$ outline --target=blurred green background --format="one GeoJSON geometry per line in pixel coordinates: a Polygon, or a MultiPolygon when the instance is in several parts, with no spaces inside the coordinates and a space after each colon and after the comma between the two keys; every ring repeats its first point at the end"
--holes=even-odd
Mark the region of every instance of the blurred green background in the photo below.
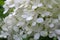
{"type": "MultiPolygon", "coordinates": [[[[2,19],[6,17],[7,15],[8,14],[3,14],[4,8],[3,10],[4,1],[6,0],[0,0],[0,18],[2,19]]],[[[7,40],[7,37],[6,39],[4,38],[0,38],[0,40],[7,40]]]]}
{"type": "MultiPolygon", "coordinates": [[[[3,14],[4,8],[3,9],[4,1],[6,0],[0,0],[0,17],[1,19],[5,18],[8,14],[9,13],[3,14]]],[[[40,37],[40,39],[38,40],[57,40],[57,38],[49,38],[48,36],[46,37],[40,37]]],[[[0,38],[0,40],[7,40],[7,37],[6,39],[4,38],[0,38]]],[[[32,37],[30,37],[27,38],[22,40],[30,40],[28,39],[32,37]]]]}
{"type": "Polygon", "coordinates": [[[6,0],[0,0],[0,18],[5,18],[8,14],[9,13],[3,14],[4,8],[3,10],[4,1],[6,0]]]}

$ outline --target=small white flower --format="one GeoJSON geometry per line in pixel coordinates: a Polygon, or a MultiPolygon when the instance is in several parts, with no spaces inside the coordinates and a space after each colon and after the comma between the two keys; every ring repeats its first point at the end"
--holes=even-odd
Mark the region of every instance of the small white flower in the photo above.
{"type": "Polygon", "coordinates": [[[40,33],[36,33],[34,36],[34,38],[35,40],[39,39],[40,35],[40,33]]]}
{"type": "Polygon", "coordinates": [[[25,18],[29,17],[27,16],[29,15],[23,15],[20,17],[25,18]]]}
{"type": "Polygon", "coordinates": [[[3,14],[7,13],[8,9],[9,10],[8,6],[5,5],[7,4],[3,5],[4,10],[3,14]]]}
{"type": "Polygon", "coordinates": [[[52,15],[51,14],[51,13],[47,11],[44,12],[40,15],[43,17],[52,15]]]}
{"type": "Polygon", "coordinates": [[[24,38],[28,37],[27,36],[27,34],[21,36],[24,38]]]}
{"type": "Polygon", "coordinates": [[[57,40],[60,40],[60,36],[56,37],[59,39],[57,40]]]}
{"type": "Polygon", "coordinates": [[[32,7],[33,10],[37,8],[36,4],[35,6],[34,4],[32,7]]]}
{"type": "Polygon", "coordinates": [[[33,19],[33,17],[31,16],[29,17],[28,18],[27,16],[26,21],[29,21],[33,19]]]}
{"type": "Polygon", "coordinates": [[[36,22],[34,22],[33,21],[32,26],[36,26],[36,22]]]}
{"type": "Polygon", "coordinates": [[[8,32],[2,32],[1,30],[0,38],[7,38],[7,35],[9,35],[8,32]]]}
{"type": "Polygon", "coordinates": [[[19,27],[15,26],[14,25],[13,29],[16,33],[17,32],[19,31],[19,27]]]}
{"type": "Polygon", "coordinates": [[[7,13],[8,9],[6,9],[3,13],[3,14],[7,13]]]}
{"type": "Polygon", "coordinates": [[[1,30],[8,31],[7,25],[3,25],[1,28],[3,29],[1,30]]]}
{"type": "Polygon", "coordinates": [[[6,38],[8,37],[4,35],[0,35],[0,38],[6,38]]]}
{"type": "Polygon", "coordinates": [[[56,37],[56,35],[53,31],[52,33],[49,33],[49,38],[56,37]]]}
{"type": "Polygon", "coordinates": [[[39,23],[40,23],[44,22],[43,18],[37,18],[36,22],[39,23]]]}
{"type": "Polygon", "coordinates": [[[56,29],[55,32],[57,35],[60,35],[60,29],[56,29]]]}
{"type": "Polygon", "coordinates": [[[22,38],[17,35],[13,35],[14,40],[22,40],[22,38]]]}
{"type": "Polygon", "coordinates": [[[27,34],[31,34],[32,32],[33,31],[28,31],[27,34]]]}
{"type": "Polygon", "coordinates": [[[7,25],[11,25],[11,26],[16,24],[17,22],[17,20],[11,15],[7,16],[4,20],[4,21],[7,25]]]}
{"type": "Polygon", "coordinates": [[[14,4],[13,4],[8,7],[12,8],[16,5],[14,4]]]}
{"type": "Polygon", "coordinates": [[[20,21],[22,22],[18,22],[17,25],[18,26],[22,26],[26,23],[24,22],[20,21]]]}
{"type": "Polygon", "coordinates": [[[42,17],[45,17],[45,14],[41,14],[42,17]]]}
{"type": "Polygon", "coordinates": [[[42,31],[41,30],[40,35],[44,37],[48,35],[48,32],[46,31],[42,31]]]}
{"type": "Polygon", "coordinates": [[[37,5],[39,6],[37,7],[42,7],[44,5],[41,3],[37,5]]]}
{"type": "Polygon", "coordinates": [[[54,24],[52,22],[49,26],[50,28],[54,27],[54,24]]]}

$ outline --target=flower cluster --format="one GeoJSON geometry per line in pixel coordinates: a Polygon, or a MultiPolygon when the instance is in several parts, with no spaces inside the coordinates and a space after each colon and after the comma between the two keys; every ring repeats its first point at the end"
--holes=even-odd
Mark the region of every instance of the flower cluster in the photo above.
{"type": "Polygon", "coordinates": [[[6,35],[4,35],[5,37],[8,36],[8,39],[11,40],[24,40],[22,39],[30,36],[31,36],[33,37],[28,39],[31,40],[37,40],[41,37],[40,36],[46,37],[44,36],[49,36],[50,38],[55,37],[56,37],[60,40],[60,0],[6,0],[4,5],[3,6],[5,10],[3,13],[5,14],[6,13],[11,9],[14,10],[8,13],[10,14],[6,17],[5,17],[4,21],[4,25],[2,27],[2,32],[1,33],[6,35]]]}

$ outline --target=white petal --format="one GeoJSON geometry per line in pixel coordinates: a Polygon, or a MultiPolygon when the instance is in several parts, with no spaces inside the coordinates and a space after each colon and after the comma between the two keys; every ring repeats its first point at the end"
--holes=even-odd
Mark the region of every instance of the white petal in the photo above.
{"type": "Polygon", "coordinates": [[[44,5],[41,3],[37,5],[39,6],[37,7],[42,7],[44,5]]]}
{"type": "Polygon", "coordinates": [[[36,26],[36,22],[34,22],[33,21],[32,26],[36,26]]]}
{"type": "Polygon", "coordinates": [[[17,32],[19,31],[19,28],[16,26],[14,26],[13,29],[16,33],[17,32]]]}
{"type": "Polygon", "coordinates": [[[56,37],[56,34],[54,33],[50,33],[49,35],[49,39],[50,38],[56,37]]]}
{"type": "Polygon", "coordinates": [[[44,22],[43,18],[38,18],[36,21],[37,23],[41,23],[44,22]]]}
{"type": "Polygon", "coordinates": [[[59,39],[57,40],[60,40],[60,36],[56,37],[59,39]]]}
{"type": "Polygon", "coordinates": [[[36,33],[34,36],[34,39],[39,39],[40,35],[40,33],[36,33]]]}
{"type": "Polygon", "coordinates": [[[31,34],[32,32],[33,31],[28,31],[27,34],[31,34]]]}
{"type": "Polygon", "coordinates": [[[52,22],[49,26],[50,28],[54,27],[54,24],[52,22]]]}
{"type": "Polygon", "coordinates": [[[22,38],[17,35],[13,35],[14,40],[22,40],[22,38]]]}
{"type": "Polygon", "coordinates": [[[44,37],[48,35],[47,31],[42,31],[40,32],[41,36],[43,36],[44,37]]]}
{"type": "Polygon", "coordinates": [[[60,35],[60,29],[56,29],[55,32],[56,34],[60,35]]]}
{"type": "Polygon", "coordinates": [[[29,17],[27,16],[29,15],[23,15],[20,17],[25,18],[29,17]]]}
{"type": "Polygon", "coordinates": [[[33,6],[32,7],[33,10],[37,8],[37,5],[33,6]]]}
{"type": "Polygon", "coordinates": [[[29,21],[33,19],[33,17],[31,16],[29,17],[28,18],[27,16],[26,21],[29,21]]]}
{"type": "Polygon", "coordinates": [[[13,4],[9,6],[11,8],[15,6],[15,4],[13,4]]]}
{"type": "Polygon", "coordinates": [[[3,13],[3,14],[7,13],[8,9],[6,9],[3,13]]]}

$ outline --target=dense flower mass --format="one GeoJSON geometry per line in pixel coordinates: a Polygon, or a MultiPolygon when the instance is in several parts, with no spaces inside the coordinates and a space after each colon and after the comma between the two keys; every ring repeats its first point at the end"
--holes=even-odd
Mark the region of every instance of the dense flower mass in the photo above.
{"type": "Polygon", "coordinates": [[[8,14],[7,18],[6,16],[4,20],[4,26],[3,24],[2,29],[1,33],[4,34],[0,36],[8,37],[8,40],[24,40],[22,39],[30,36],[31,36],[33,37],[28,40],[37,40],[41,37],[40,36],[46,37],[44,36],[49,36],[50,38],[55,37],[56,37],[60,40],[60,0],[6,0],[4,5],[3,6],[5,10],[3,13],[5,14],[5,13],[9,12],[9,16],[8,14]],[[8,12],[10,11],[8,10],[12,9],[12,11],[8,12]]]}

